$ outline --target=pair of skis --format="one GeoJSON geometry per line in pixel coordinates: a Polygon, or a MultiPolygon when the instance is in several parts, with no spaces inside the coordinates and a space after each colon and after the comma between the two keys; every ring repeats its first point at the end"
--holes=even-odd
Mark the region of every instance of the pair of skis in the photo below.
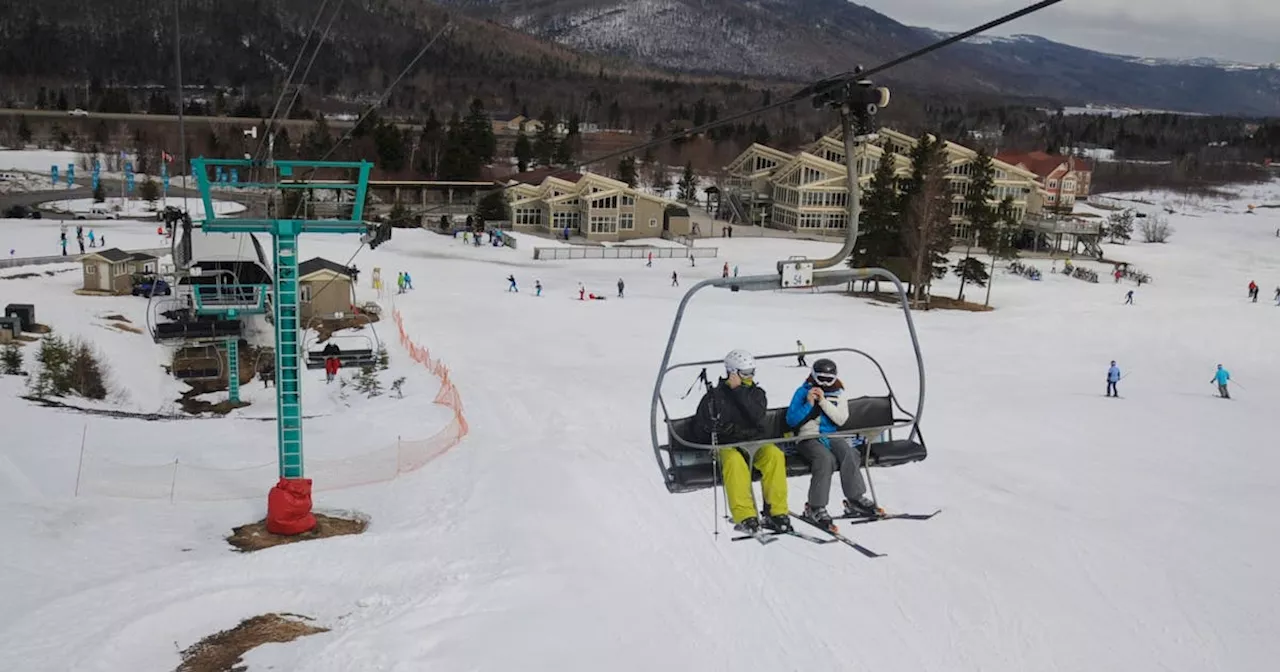
{"type": "MultiPolygon", "coordinates": [[[[763,545],[767,545],[783,535],[796,536],[812,543],[825,544],[838,541],[852,548],[868,558],[884,557],[885,554],[878,553],[856,542],[838,531],[821,525],[817,522],[794,512],[789,512],[790,516],[811,526],[828,535],[830,538],[820,538],[793,530],[782,532],[761,529],[754,533],[732,538],[732,541],[740,541],[753,538],[763,545]]],[[[940,513],[941,509],[928,514],[909,514],[905,513],[885,514],[873,517],[848,515],[840,516],[838,520],[850,520],[851,525],[895,519],[921,521],[930,519],[940,513]]]]}

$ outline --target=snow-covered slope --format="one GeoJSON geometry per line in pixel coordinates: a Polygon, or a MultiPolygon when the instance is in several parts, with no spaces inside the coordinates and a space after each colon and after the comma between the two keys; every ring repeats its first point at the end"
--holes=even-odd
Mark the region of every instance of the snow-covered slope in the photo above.
{"type": "MultiPolygon", "coordinates": [[[[756,274],[791,254],[826,255],[834,245],[739,236],[711,241],[721,256],[692,267],[680,260],[532,262],[527,235],[518,250],[470,247],[436,234],[397,230],[391,243],[356,259],[363,269],[410,270],[417,289],[396,299],[408,331],[450,364],[473,431],[458,447],[421,470],[387,483],[323,493],[316,506],[360,510],[374,520],[366,534],[237,556],[219,540],[231,526],[262,517],[263,500],[200,503],[69,497],[83,418],[30,407],[1,387],[0,410],[13,427],[0,453],[0,534],[9,542],[0,558],[0,670],[173,669],[180,648],[255,613],[285,611],[312,615],[332,631],[248,654],[249,670],[776,669],[965,670],[1269,670],[1280,653],[1280,579],[1264,560],[1279,551],[1271,512],[1279,502],[1270,412],[1280,401],[1280,362],[1273,344],[1280,308],[1245,301],[1245,284],[1280,285],[1280,212],[1172,203],[1176,232],[1168,245],[1107,246],[1108,256],[1133,262],[1154,277],[1130,307],[1121,304],[1130,285],[1090,284],[1046,272],[1042,283],[998,273],[991,313],[928,312],[916,315],[929,374],[924,429],[932,453],[926,462],[875,473],[881,503],[897,511],[946,510],[928,523],[893,521],[850,528],[857,541],[888,556],[869,560],[844,547],[784,539],[767,547],[713,538],[713,494],[668,495],[661,483],[648,439],[648,400],[676,302],[694,280],[718,275],[723,260],[756,274]],[[1208,381],[1216,363],[1225,363],[1237,382],[1232,401],[1217,400],[1208,381]],[[1112,358],[1126,371],[1119,401],[1103,397],[1104,373],[1112,358]],[[627,281],[627,298],[577,302],[576,284],[609,296],[619,276],[627,281]],[[520,293],[503,292],[509,272],[520,282],[520,293]]],[[[801,337],[809,348],[850,345],[875,354],[908,402],[912,400],[914,364],[899,313],[888,307],[833,294],[707,292],[694,299],[676,358],[718,358],[734,346],[777,353],[801,337]]],[[[342,413],[308,422],[308,449],[327,455],[357,452],[355,432],[406,433],[424,423],[416,408],[396,418],[342,413]]],[[[166,439],[214,464],[239,459],[234,420],[155,424],[148,427],[148,456],[166,439]]],[[[758,373],[773,405],[783,405],[804,371],[775,365],[758,373]]],[[[845,384],[860,394],[881,392],[867,367],[840,359],[845,384]]],[[[346,259],[353,241],[304,240],[305,253],[346,259]]],[[[116,420],[122,462],[146,423],[116,420]]],[[[687,412],[696,400],[674,401],[693,380],[670,380],[668,399],[687,412]]],[[[807,479],[790,482],[790,504],[802,506],[807,479]]],[[[1248,196],[1255,204],[1280,201],[1274,188],[1248,196]]],[[[935,292],[955,294],[950,277],[935,292]]]]}

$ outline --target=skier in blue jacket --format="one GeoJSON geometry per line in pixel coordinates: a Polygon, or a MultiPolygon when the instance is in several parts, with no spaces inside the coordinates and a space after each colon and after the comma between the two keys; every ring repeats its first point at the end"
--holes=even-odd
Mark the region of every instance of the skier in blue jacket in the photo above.
{"type": "Polygon", "coordinates": [[[814,362],[810,375],[794,394],[786,415],[787,424],[801,437],[809,437],[795,444],[789,449],[811,465],[811,478],[804,516],[820,526],[835,530],[832,518],[826,510],[829,498],[833,472],[838,469],[845,498],[844,505],[846,515],[870,517],[879,515],[878,509],[866,493],[866,486],[861,473],[862,453],[846,439],[822,436],[837,431],[848,419],[848,405],[840,396],[844,387],[839,379],[836,365],[832,360],[823,358],[814,362]]]}
{"type": "Polygon", "coordinates": [[[1228,383],[1231,374],[1218,363],[1216,372],[1210,382],[1217,382],[1220,397],[1230,399],[1228,388],[1228,383]]]}
{"type": "Polygon", "coordinates": [[[1118,398],[1117,384],[1121,377],[1121,373],[1116,361],[1112,360],[1107,375],[1107,397],[1114,396],[1118,398]]]}

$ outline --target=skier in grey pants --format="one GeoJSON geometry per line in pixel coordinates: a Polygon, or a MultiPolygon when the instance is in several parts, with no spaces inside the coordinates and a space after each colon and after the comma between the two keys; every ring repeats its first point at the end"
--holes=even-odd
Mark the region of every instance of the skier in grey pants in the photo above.
{"type": "Polygon", "coordinates": [[[833,473],[838,469],[845,498],[844,512],[849,515],[876,516],[876,507],[866,494],[866,486],[861,473],[862,455],[847,439],[822,436],[838,430],[848,420],[848,405],[840,396],[844,386],[838,378],[835,363],[827,358],[814,361],[810,376],[796,391],[787,412],[786,422],[801,437],[810,437],[798,442],[792,450],[811,465],[811,477],[805,516],[822,526],[834,529],[831,517],[827,510],[833,473]]]}

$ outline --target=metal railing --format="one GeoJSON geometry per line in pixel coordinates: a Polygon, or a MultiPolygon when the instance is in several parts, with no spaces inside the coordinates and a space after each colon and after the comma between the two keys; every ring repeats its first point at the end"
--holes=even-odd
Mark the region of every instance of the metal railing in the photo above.
{"type": "Polygon", "coordinates": [[[706,247],[659,247],[646,246],[642,247],[538,247],[533,249],[533,259],[538,260],[617,259],[646,259],[651,255],[655,258],[713,258],[718,256],[718,248],[706,247]]]}
{"type": "Polygon", "coordinates": [[[197,314],[218,314],[233,310],[243,313],[255,313],[266,312],[267,285],[225,284],[215,285],[191,285],[195,310],[197,314]]]}

